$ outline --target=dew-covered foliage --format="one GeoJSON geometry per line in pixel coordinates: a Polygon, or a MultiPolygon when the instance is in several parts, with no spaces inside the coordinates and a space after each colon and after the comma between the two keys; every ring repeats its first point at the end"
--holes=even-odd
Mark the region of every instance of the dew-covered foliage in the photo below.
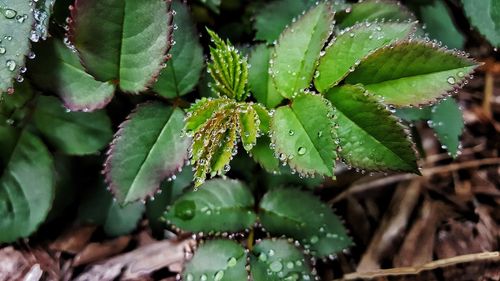
{"type": "MultiPolygon", "coordinates": [[[[412,121],[426,120],[445,149],[453,156],[459,155],[463,120],[459,106],[452,97],[470,79],[478,63],[462,51],[447,48],[426,36],[419,21],[407,8],[394,1],[366,0],[361,2],[294,0],[255,1],[245,12],[252,15],[242,20],[244,27],[234,24],[221,27],[206,14],[217,18],[222,1],[138,0],[0,0],[0,215],[0,244],[31,236],[47,218],[65,212],[50,206],[72,205],[68,195],[75,188],[67,179],[107,188],[106,196],[89,188],[79,209],[79,219],[92,221],[105,227],[105,233],[116,235],[133,230],[144,213],[154,231],[162,233],[165,228],[178,233],[190,232],[204,242],[181,274],[184,280],[311,280],[316,278],[315,259],[335,258],[336,253],[352,246],[352,239],[333,210],[310,192],[300,188],[317,186],[324,180],[335,180],[337,166],[343,165],[361,172],[395,171],[419,174],[418,155],[408,127],[412,121]],[[93,211],[90,204],[101,204],[100,208],[93,211]],[[79,162],[74,169],[64,163],[79,162]]],[[[466,13],[480,32],[498,46],[494,13],[482,21],[472,8],[466,13]]],[[[466,8],[475,1],[462,0],[466,8]]],[[[494,1],[484,1],[481,5],[491,6],[494,1]]]]}

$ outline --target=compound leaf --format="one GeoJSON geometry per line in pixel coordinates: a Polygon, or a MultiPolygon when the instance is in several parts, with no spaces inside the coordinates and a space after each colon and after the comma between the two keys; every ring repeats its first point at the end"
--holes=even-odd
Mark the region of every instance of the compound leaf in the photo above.
{"type": "Polygon", "coordinates": [[[263,197],[259,207],[260,210],[259,215],[263,227],[272,234],[281,235],[296,239],[301,243],[303,247],[310,250],[312,255],[319,257],[324,257],[333,254],[346,248],[352,245],[352,241],[346,232],[339,218],[318,198],[309,193],[291,188],[285,189],[281,188],[270,191],[263,197]],[[301,205],[301,209],[296,207],[301,205]]]}
{"type": "Polygon", "coordinates": [[[31,1],[8,0],[0,2],[0,33],[1,37],[0,48],[0,96],[5,92],[14,93],[14,79],[21,75],[24,71],[25,60],[30,51],[30,36],[32,28],[34,24],[34,16],[32,10],[31,1]]]}
{"type": "Polygon", "coordinates": [[[269,73],[269,64],[271,49],[263,44],[261,44],[254,48],[251,53],[249,60],[250,65],[252,66],[249,70],[249,84],[253,95],[258,102],[264,105],[268,108],[273,108],[280,104],[283,98],[277,91],[269,73]]]}
{"type": "Polygon", "coordinates": [[[490,41],[492,45],[496,46],[500,46],[500,2],[496,0],[484,0],[480,1],[470,0],[462,0],[464,10],[472,25],[476,27],[479,31],[482,34],[490,41]]]}
{"type": "Polygon", "coordinates": [[[81,64],[78,56],[69,49],[61,42],[55,39],[51,39],[35,45],[35,51],[38,55],[36,60],[29,64],[31,79],[41,88],[57,94],[63,101],[65,106],[72,111],[91,111],[105,107],[111,101],[116,87],[110,82],[105,83],[97,81],[92,76],[87,73],[81,64]]]}
{"type": "Polygon", "coordinates": [[[44,96],[40,96],[33,114],[33,121],[35,125],[52,144],[65,153],[71,155],[85,155],[97,152],[109,143],[112,138],[111,122],[105,111],[96,111],[91,113],[77,112],[67,112],[61,103],[54,97],[44,96]]]}
{"type": "Polygon", "coordinates": [[[254,281],[276,281],[309,280],[313,280],[315,276],[311,273],[311,269],[302,251],[284,239],[266,239],[256,244],[253,249],[252,253],[250,257],[251,273],[254,281]]]}
{"type": "Polygon", "coordinates": [[[235,232],[250,228],[254,223],[256,219],[256,215],[253,211],[254,205],[254,199],[248,188],[241,182],[234,180],[213,179],[206,182],[196,192],[189,192],[178,198],[164,216],[169,223],[185,231],[210,233],[221,232],[235,232]]]}
{"type": "Polygon", "coordinates": [[[245,268],[247,256],[242,246],[235,242],[230,240],[213,240],[207,242],[199,247],[196,251],[193,257],[185,266],[184,272],[182,273],[183,279],[187,281],[202,280],[227,281],[242,280],[247,280],[248,274],[245,268]]]}
{"type": "Polygon", "coordinates": [[[170,10],[171,2],[162,0],[145,0],[141,1],[129,0],[89,0],[85,1],[76,1],[71,13],[72,21],[70,25],[70,38],[77,50],[87,70],[98,80],[107,82],[111,81],[119,85],[122,90],[126,92],[137,93],[145,90],[153,81],[155,76],[159,74],[161,66],[166,59],[166,54],[170,47],[172,29],[171,25],[172,17],[170,10]]]}
{"type": "Polygon", "coordinates": [[[271,124],[271,131],[272,141],[275,146],[275,150],[279,156],[280,160],[287,161],[291,168],[302,174],[306,175],[315,173],[332,177],[336,158],[333,128],[334,124],[332,119],[333,115],[333,110],[330,103],[321,96],[309,94],[300,94],[290,105],[279,107],[274,114],[271,124]]]}
{"type": "Polygon", "coordinates": [[[399,2],[386,0],[369,0],[354,4],[344,12],[339,13],[337,18],[338,28],[343,29],[361,22],[388,21],[400,21],[407,20],[414,21],[415,19],[414,15],[402,5],[399,2]]]}
{"type": "Polygon", "coordinates": [[[397,43],[379,49],[363,60],[356,70],[347,76],[346,82],[350,84],[361,83],[371,93],[382,96],[387,103],[397,106],[419,105],[434,102],[448,92],[458,88],[461,84],[477,65],[475,61],[447,50],[436,47],[431,43],[414,41],[397,43]]]}
{"type": "Polygon", "coordinates": [[[321,50],[332,31],[333,12],[329,3],[321,3],[311,9],[288,27],[281,35],[278,43],[275,47],[271,60],[271,76],[279,94],[286,98],[292,98],[301,91],[308,88],[313,77],[317,59],[319,58],[321,50]]]}
{"type": "Polygon", "coordinates": [[[0,214],[2,218],[0,222],[0,242],[12,242],[19,238],[23,238],[32,234],[45,219],[50,209],[54,195],[54,169],[52,156],[40,139],[27,131],[18,132],[12,127],[0,126],[0,167],[2,171],[0,179],[0,214]]]}
{"type": "Polygon", "coordinates": [[[140,104],[136,109],[120,127],[108,152],[108,157],[105,164],[106,179],[119,202],[126,203],[146,198],[154,193],[159,187],[162,180],[172,176],[183,166],[186,159],[189,142],[187,138],[182,135],[182,130],[184,126],[184,115],[181,109],[169,107],[157,102],[140,104]]]}
{"type": "Polygon", "coordinates": [[[406,133],[405,129],[384,105],[359,86],[346,85],[342,87],[331,89],[326,95],[336,109],[338,128],[337,132],[341,149],[340,155],[350,166],[371,170],[395,170],[419,173],[416,161],[416,157],[413,145],[406,133]]]}
{"type": "Polygon", "coordinates": [[[387,23],[383,24],[373,23],[362,23],[342,31],[331,44],[328,46],[320,59],[314,81],[317,90],[324,92],[341,81],[348,74],[354,70],[361,60],[375,50],[379,48],[408,37],[416,28],[414,24],[408,23],[387,23]]]}
{"type": "Polygon", "coordinates": [[[442,101],[431,109],[431,126],[436,133],[438,139],[453,157],[457,157],[460,147],[459,138],[462,133],[464,126],[464,121],[461,110],[456,102],[453,98],[449,98],[442,101]]]}
{"type": "Polygon", "coordinates": [[[164,70],[162,70],[157,82],[153,88],[160,95],[167,98],[173,98],[184,95],[192,91],[198,82],[204,65],[203,50],[199,42],[196,28],[189,14],[188,7],[177,0],[173,2],[172,9],[177,12],[174,20],[175,24],[174,37],[176,43],[172,47],[170,51],[171,59],[169,59],[164,70]]]}

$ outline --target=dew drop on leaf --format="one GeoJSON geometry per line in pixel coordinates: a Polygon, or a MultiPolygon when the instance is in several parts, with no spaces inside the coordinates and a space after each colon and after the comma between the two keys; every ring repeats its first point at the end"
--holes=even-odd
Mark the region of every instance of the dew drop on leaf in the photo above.
{"type": "Polygon", "coordinates": [[[195,215],[195,213],[196,205],[194,201],[190,200],[185,200],[180,202],[179,202],[176,208],[175,213],[176,216],[183,220],[188,220],[192,219],[195,215]]]}
{"type": "Polygon", "coordinates": [[[265,253],[261,253],[259,256],[259,260],[264,262],[267,261],[267,257],[268,258],[266,254],[265,253]]]}
{"type": "Polygon", "coordinates": [[[307,149],[304,147],[299,147],[297,153],[302,156],[303,155],[307,152],[307,149]]]}
{"type": "Polygon", "coordinates": [[[4,47],[0,46],[0,54],[5,54],[6,53],[6,49],[4,47]]]}
{"type": "Polygon", "coordinates": [[[214,276],[214,280],[217,281],[223,280],[222,279],[224,275],[224,271],[220,270],[221,271],[216,272],[214,276]]]}
{"type": "Polygon", "coordinates": [[[14,71],[16,67],[16,63],[12,60],[7,60],[6,63],[7,69],[10,71],[14,71]]]}
{"type": "Polygon", "coordinates": [[[206,281],[208,279],[206,275],[204,274],[202,274],[200,278],[200,281],[206,281]]]}
{"type": "Polygon", "coordinates": [[[278,272],[282,270],[283,268],[283,266],[281,262],[279,261],[274,261],[270,264],[269,268],[274,272],[278,272]]]}
{"type": "Polygon", "coordinates": [[[10,9],[5,9],[3,12],[4,16],[8,19],[10,19],[14,18],[17,14],[18,13],[14,10],[10,9]]]}
{"type": "Polygon", "coordinates": [[[289,135],[292,136],[296,133],[292,130],[289,130],[289,135]]]}
{"type": "Polygon", "coordinates": [[[227,265],[229,267],[234,267],[237,263],[237,259],[234,257],[232,257],[228,260],[227,265]]]}
{"type": "Polygon", "coordinates": [[[447,82],[452,85],[454,85],[456,83],[456,79],[454,77],[450,76],[449,78],[448,76],[447,82]]]}

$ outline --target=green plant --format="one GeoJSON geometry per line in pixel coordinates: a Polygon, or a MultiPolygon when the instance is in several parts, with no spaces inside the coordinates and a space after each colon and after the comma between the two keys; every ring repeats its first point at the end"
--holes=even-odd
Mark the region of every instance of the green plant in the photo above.
{"type": "MultiPolygon", "coordinates": [[[[204,67],[203,48],[187,6],[179,1],[147,0],[75,1],[65,22],[61,22],[56,12],[51,26],[48,18],[60,2],[40,0],[36,2],[4,0],[1,4],[0,31],[0,66],[0,89],[2,93],[0,107],[0,168],[3,172],[0,181],[0,241],[9,242],[31,235],[51,212],[63,212],[50,207],[66,204],[73,188],[67,179],[90,176],[86,169],[104,161],[105,181],[116,202],[104,188],[90,190],[78,209],[79,221],[103,225],[106,233],[112,236],[132,231],[145,211],[153,229],[161,232],[160,216],[177,230],[219,237],[201,247],[183,273],[185,280],[240,280],[251,274],[255,280],[307,280],[315,277],[308,257],[321,258],[332,256],[352,243],[340,221],[328,207],[310,193],[286,186],[308,187],[318,185],[323,176],[335,179],[335,164],[339,161],[363,171],[400,171],[418,173],[417,154],[406,127],[398,116],[408,120],[432,120],[439,139],[454,156],[458,153],[461,125],[458,107],[449,96],[467,81],[477,64],[464,53],[445,49],[436,42],[420,36],[418,23],[410,12],[395,2],[366,1],[354,4],[337,1],[273,1],[255,14],[256,44],[247,49],[236,47],[210,29],[206,32],[211,39],[207,69],[210,76],[199,82],[204,67]],[[221,179],[205,181],[207,177],[224,176],[231,172],[231,164],[246,182],[221,179]],[[66,162],[80,162],[91,162],[80,171],[67,171],[66,162]],[[258,170],[260,180],[246,153],[268,173],[258,170]],[[111,141],[105,161],[98,153],[111,141]],[[195,91],[197,85],[210,87],[207,96],[202,96],[203,90],[195,91]],[[196,192],[183,192],[193,180],[196,192]],[[132,113],[124,119],[123,112],[133,108],[132,113]],[[246,154],[237,154],[240,143],[246,154]],[[113,125],[121,123],[113,136],[113,125]],[[47,40],[47,29],[53,36],[47,40]],[[271,175],[283,172],[284,177],[271,175]]],[[[219,1],[200,1],[214,11],[218,10],[219,1]]],[[[103,180],[94,176],[88,183],[101,188],[103,180]]]]}

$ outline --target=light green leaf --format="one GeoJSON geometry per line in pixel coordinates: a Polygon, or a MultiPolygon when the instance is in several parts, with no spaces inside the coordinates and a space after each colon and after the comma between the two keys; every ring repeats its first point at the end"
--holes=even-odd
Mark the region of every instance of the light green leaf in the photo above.
{"type": "Polygon", "coordinates": [[[279,173],[280,164],[278,158],[274,154],[275,152],[270,148],[271,140],[267,137],[260,137],[257,142],[257,143],[253,148],[251,152],[253,159],[263,168],[267,171],[271,173],[279,173]]]}
{"type": "Polygon", "coordinates": [[[173,225],[185,231],[210,233],[219,232],[235,232],[250,228],[254,223],[256,219],[256,215],[253,211],[254,207],[254,199],[248,188],[241,182],[234,180],[229,180],[216,179],[205,182],[198,191],[189,192],[178,198],[164,216],[168,223],[173,225]]]}
{"type": "Polygon", "coordinates": [[[105,164],[106,179],[119,202],[126,203],[146,198],[158,190],[162,181],[166,178],[171,177],[183,166],[186,159],[189,143],[188,138],[183,136],[182,131],[184,124],[184,115],[181,109],[165,106],[159,102],[140,104],[125,122],[120,125],[120,130],[116,133],[105,164]]]}
{"type": "Polygon", "coordinates": [[[265,107],[260,104],[256,103],[258,104],[252,104],[252,106],[256,113],[258,117],[260,122],[259,129],[262,134],[266,134],[268,133],[270,128],[271,116],[269,112],[267,111],[265,107]]]}
{"type": "Polygon", "coordinates": [[[297,239],[305,249],[309,249],[312,255],[319,257],[325,257],[340,251],[352,245],[352,242],[340,220],[333,212],[333,211],[312,194],[291,188],[285,189],[281,188],[270,191],[261,199],[259,216],[263,227],[269,232],[274,235],[284,235],[291,238],[297,239]],[[301,209],[296,207],[301,205],[301,209]]]}
{"type": "Polygon", "coordinates": [[[335,107],[338,116],[337,120],[339,127],[337,131],[341,149],[340,156],[351,166],[363,169],[374,170],[393,170],[419,173],[413,145],[406,133],[405,129],[384,105],[359,86],[346,85],[342,87],[332,89],[325,95],[335,107]]]}
{"type": "Polygon", "coordinates": [[[239,127],[241,131],[241,139],[243,146],[246,151],[250,151],[255,146],[259,132],[259,124],[256,123],[260,122],[259,117],[253,107],[248,103],[247,106],[243,106],[239,111],[239,127]]]}
{"type": "Polygon", "coordinates": [[[282,239],[274,240],[267,239],[257,243],[253,249],[250,261],[250,265],[252,276],[254,281],[286,281],[309,280],[314,280],[314,276],[311,272],[310,266],[303,253],[298,248],[291,244],[286,240],[282,239]]]}
{"type": "Polygon", "coordinates": [[[239,51],[231,45],[228,39],[225,43],[217,34],[207,28],[207,30],[216,48],[210,47],[211,61],[208,65],[208,69],[215,82],[212,86],[214,91],[235,100],[240,101],[245,100],[248,95],[248,66],[247,59],[241,55],[239,51]]]}
{"type": "Polygon", "coordinates": [[[4,0],[0,2],[0,34],[1,38],[0,47],[0,97],[4,92],[13,93],[14,91],[13,83],[15,79],[24,72],[25,61],[30,51],[30,36],[32,28],[34,24],[34,18],[30,1],[8,0],[4,0]]]}
{"type": "Polygon", "coordinates": [[[414,21],[415,17],[411,12],[398,2],[394,1],[367,0],[352,5],[351,9],[342,12],[337,16],[338,28],[343,29],[354,25],[363,22],[386,21],[400,21],[407,20],[414,21]]]}
{"type": "Polygon", "coordinates": [[[463,7],[466,15],[469,19],[471,24],[477,28],[481,34],[482,34],[490,41],[492,45],[496,46],[500,46],[500,1],[496,0],[483,0],[479,1],[475,0],[462,0],[463,7]]]}
{"type": "Polygon", "coordinates": [[[203,280],[226,281],[247,280],[248,274],[245,268],[247,256],[242,246],[233,241],[227,240],[213,240],[207,242],[199,247],[196,251],[192,259],[186,264],[182,277],[185,281],[203,280]]]}
{"type": "Polygon", "coordinates": [[[91,113],[75,112],[68,112],[56,98],[47,96],[40,96],[33,114],[33,121],[35,125],[50,142],[56,147],[65,153],[71,155],[85,155],[97,152],[108,144],[112,137],[111,122],[105,111],[96,111],[91,113]]]}
{"type": "Polygon", "coordinates": [[[271,131],[272,141],[275,145],[275,149],[277,153],[282,161],[287,161],[291,168],[304,175],[311,175],[315,173],[332,177],[336,158],[333,128],[334,124],[332,120],[333,114],[333,110],[330,103],[322,97],[318,95],[306,94],[301,94],[295,99],[291,105],[279,107],[274,114],[271,124],[271,131]]]}
{"type": "Polygon", "coordinates": [[[407,38],[416,29],[415,24],[409,23],[362,23],[342,31],[330,45],[325,50],[320,59],[314,81],[317,90],[324,92],[337,84],[349,74],[361,61],[365,57],[375,50],[379,48],[400,40],[407,38]]]}
{"type": "Polygon", "coordinates": [[[371,93],[382,96],[386,103],[398,106],[418,105],[435,102],[439,98],[460,86],[477,66],[476,62],[466,57],[438,47],[431,43],[412,41],[398,43],[379,49],[363,60],[356,70],[347,76],[346,82],[350,84],[361,83],[371,93]]]}
{"type": "Polygon", "coordinates": [[[463,49],[465,41],[465,36],[458,31],[453,21],[452,14],[446,6],[444,2],[440,1],[433,1],[435,2],[431,5],[420,6],[421,18],[426,27],[425,31],[429,33],[430,37],[441,41],[450,48],[463,49]]]}
{"type": "Polygon", "coordinates": [[[19,132],[10,127],[0,126],[0,171],[0,209],[0,242],[13,242],[19,238],[27,237],[34,232],[45,219],[50,209],[54,195],[54,169],[52,157],[43,143],[35,136],[27,131],[19,132]]]}
{"type": "Polygon", "coordinates": [[[199,100],[194,104],[187,110],[186,133],[191,136],[203,126],[214,114],[216,112],[220,109],[227,106],[234,101],[230,99],[226,98],[222,97],[223,98],[212,99],[214,98],[203,98],[199,100]]]}
{"type": "Polygon", "coordinates": [[[171,25],[172,17],[170,10],[170,1],[158,0],[145,0],[141,1],[129,0],[90,0],[86,1],[76,1],[71,13],[72,21],[70,32],[70,37],[77,50],[88,72],[98,80],[118,84],[123,91],[133,93],[144,91],[153,81],[153,77],[157,76],[166,57],[167,52],[171,44],[172,29],[171,25]]]}
{"type": "Polygon", "coordinates": [[[97,81],[92,76],[87,73],[81,64],[77,54],[74,53],[61,42],[55,39],[51,39],[46,42],[40,43],[35,46],[35,51],[37,55],[37,59],[29,63],[30,75],[36,85],[42,89],[50,91],[57,94],[63,101],[65,106],[72,111],[91,111],[105,107],[111,100],[115,90],[115,86],[109,82],[105,83],[97,81]]]}
{"type": "Polygon", "coordinates": [[[460,147],[459,138],[463,131],[464,127],[464,121],[461,110],[456,102],[453,98],[449,98],[442,101],[437,105],[432,108],[431,126],[434,130],[439,140],[443,144],[443,148],[447,149],[450,154],[454,157],[458,155],[460,147]]]}
{"type": "Polygon", "coordinates": [[[190,16],[188,7],[179,0],[175,0],[172,7],[176,11],[176,15],[174,19],[175,27],[177,27],[174,31],[174,38],[176,43],[170,50],[171,59],[168,61],[165,69],[161,71],[158,81],[153,88],[160,95],[167,98],[173,98],[187,94],[194,89],[200,78],[204,63],[203,50],[199,42],[196,27],[190,16]]]}
{"type": "Polygon", "coordinates": [[[319,58],[321,50],[332,31],[333,12],[331,10],[331,6],[327,3],[321,3],[310,10],[287,28],[281,35],[278,43],[272,55],[271,64],[271,75],[279,94],[286,98],[292,98],[297,94],[307,88],[308,88],[313,77],[317,59],[319,58]]]}
{"type": "Polygon", "coordinates": [[[95,184],[96,187],[86,192],[82,202],[78,210],[78,218],[81,223],[98,225],[103,227],[104,232],[110,236],[118,236],[128,234],[138,227],[137,226],[144,212],[145,208],[144,204],[137,202],[124,206],[120,206],[119,203],[114,201],[111,193],[106,190],[102,184],[95,184]]]}
{"type": "Polygon", "coordinates": [[[259,103],[263,104],[268,108],[273,108],[280,104],[283,98],[277,91],[269,74],[269,64],[271,49],[263,44],[261,44],[253,49],[249,59],[251,67],[249,70],[249,84],[253,95],[259,103]]]}

